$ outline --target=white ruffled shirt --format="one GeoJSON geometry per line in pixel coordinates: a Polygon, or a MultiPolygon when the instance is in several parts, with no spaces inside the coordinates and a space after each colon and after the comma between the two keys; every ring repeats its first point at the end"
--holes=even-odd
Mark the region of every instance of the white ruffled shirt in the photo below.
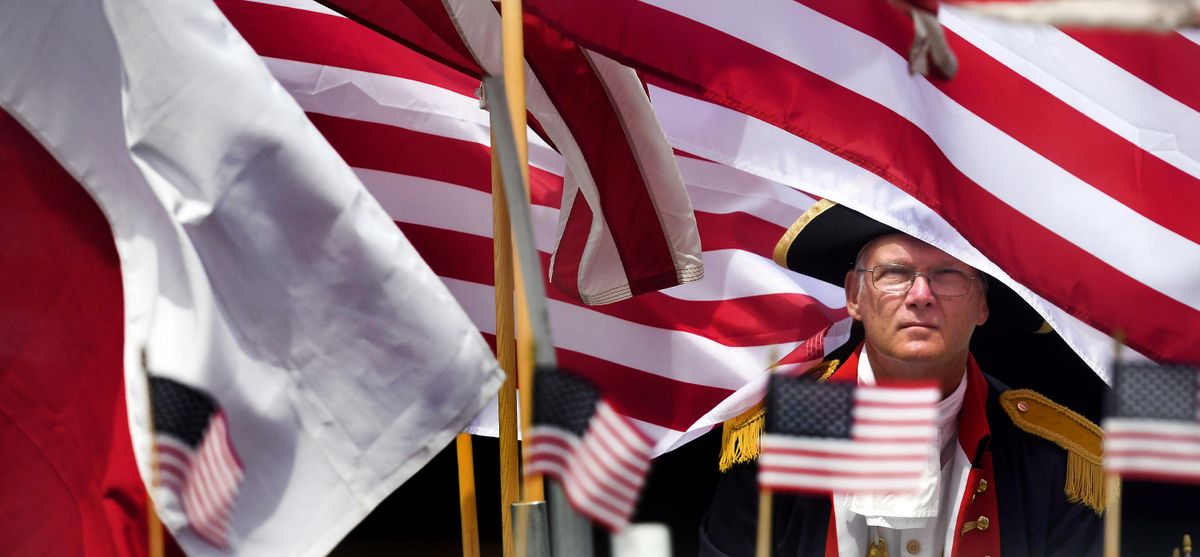
{"type": "MultiPolygon", "coordinates": [[[[874,539],[872,534],[885,540],[891,556],[939,556],[948,542],[958,495],[970,465],[958,447],[959,416],[965,395],[967,378],[964,370],[963,378],[956,389],[936,405],[939,455],[931,454],[920,491],[908,494],[857,494],[837,495],[833,496],[839,543],[839,555],[861,557],[874,539]]],[[[863,350],[858,363],[858,383],[872,386],[876,381],[867,352],[863,350]]]]}

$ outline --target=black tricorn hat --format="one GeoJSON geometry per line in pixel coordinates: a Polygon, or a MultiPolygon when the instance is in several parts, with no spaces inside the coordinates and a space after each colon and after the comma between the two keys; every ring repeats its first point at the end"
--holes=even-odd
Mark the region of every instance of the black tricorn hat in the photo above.
{"type": "MultiPolygon", "coordinates": [[[[1105,384],[1046,323],[1043,317],[1012,289],[999,280],[988,276],[989,319],[972,335],[971,350],[981,368],[1015,388],[1028,387],[1040,391],[1097,421],[1105,384]]],[[[877,237],[902,232],[842,205],[823,199],[812,206],[790,227],[774,248],[774,259],[779,265],[840,287],[862,247],[877,237]]]]}
{"type": "MultiPolygon", "coordinates": [[[[823,199],[812,206],[791,226],[775,247],[774,260],[779,264],[792,270],[842,287],[847,272],[853,268],[858,253],[869,242],[882,236],[902,232],[842,205],[823,199]]],[[[988,301],[990,312],[988,323],[980,328],[1003,328],[1028,333],[1048,330],[1044,319],[1013,290],[994,278],[988,277],[988,301]]]]}

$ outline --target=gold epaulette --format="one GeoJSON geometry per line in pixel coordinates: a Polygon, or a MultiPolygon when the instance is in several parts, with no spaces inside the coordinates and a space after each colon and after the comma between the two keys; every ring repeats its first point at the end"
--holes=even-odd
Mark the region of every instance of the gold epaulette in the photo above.
{"type": "MultiPolygon", "coordinates": [[[[719,466],[722,472],[727,471],[735,465],[756,460],[760,453],[760,440],[765,417],[765,407],[761,402],[741,414],[724,422],[722,428],[721,452],[719,466]]],[[[803,374],[813,376],[823,382],[834,373],[840,364],[840,360],[832,359],[820,363],[803,374]]]]}
{"type": "Polygon", "coordinates": [[[1109,502],[1102,466],[1102,450],[1103,432],[1098,426],[1079,414],[1029,389],[1004,391],[1000,396],[1000,403],[1015,425],[1025,431],[1054,443],[1068,451],[1067,474],[1064,490],[1070,501],[1083,503],[1098,513],[1103,512],[1109,502]]]}

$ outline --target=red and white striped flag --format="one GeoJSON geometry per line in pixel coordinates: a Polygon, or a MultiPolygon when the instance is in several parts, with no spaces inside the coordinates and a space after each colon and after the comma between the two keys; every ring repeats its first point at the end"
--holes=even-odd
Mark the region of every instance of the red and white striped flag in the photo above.
{"type": "Polygon", "coordinates": [[[163,505],[179,504],[184,511],[190,527],[202,538],[218,547],[228,548],[234,504],[244,476],[244,468],[229,436],[227,417],[212,397],[205,392],[168,378],[151,377],[149,387],[155,435],[158,479],[173,500],[162,501],[163,505]]]}
{"type": "MultiPolygon", "coordinates": [[[[845,317],[842,289],[782,269],[772,260],[775,243],[814,199],[803,192],[731,167],[675,151],[703,239],[706,279],[606,306],[586,306],[556,288],[546,288],[559,362],[584,376],[604,392],[610,403],[655,441],[657,454],[704,432],[761,400],[768,366],[831,323],[845,317]]],[[[331,144],[342,155],[490,340],[495,329],[488,115],[477,107],[475,78],[453,70],[312,2],[223,0],[218,4],[331,144]]],[[[536,244],[545,266],[555,248],[566,166],[563,158],[538,136],[530,136],[531,190],[536,244]]],[[[496,435],[495,411],[474,424],[472,432],[496,435]]]]}
{"type": "Polygon", "coordinates": [[[880,386],[835,382],[822,382],[810,377],[773,376],[771,380],[766,403],[766,420],[758,465],[760,486],[778,491],[833,493],[895,493],[917,491],[935,453],[937,435],[935,406],[941,396],[934,386],[880,386]]]}
{"type": "Polygon", "coordinates": [[[1101,422],[1104,430],[1104,465],[1107,470],[1128,478],[1180,483],[1200,483],[1200,368],[1178,365],[1160,366],[1149,364],[1119,364],[1116,368],[1108,416],[1101,422]]]}
{"type": "Polygon", "coordinates": [[[1157,361],[1200,360],[1200,228],[1191,208],[1200,206],[1200,88],[1192,77],[1200,71],[1200,36],[1193,30],[1140,36],[1013,26],[946,4],[938,14],[949,44],[959,59],[958,75],[949,82],[908,75],[907,58],[913,27],[905,13],[867,1],[763,0],[733,4],[716,0],[634,0],[562,2],[530,0],[526,7],[584,45],[652,76],[651,98],[669,139],[678,148],[831,199],[931,243],[1008,284],[1040,311],[1070,346],[1106,380],[1110,331],[1124,329],[1133,349],[1157,361]]]}
{"type": "MultiPolygon", "coordinates": [[[[672,153],[652,110],[643,84],[632,70],[585,49],[555,30],[530,20],[524,35],[527,105],[536,125],[565,161],[564,185],[554,253],[550,263],[550,283],[587,304],[606,304],[700,279],[703,274],[696,220],[672,153]]],[[[370,0],[325,0],[325,4],[424,53],[462,69],[476,78],[503,73],[500,17],[491,0],[409,0],[388,5],[370,0]]]]}
{"type": "Polygon", "coordinates": [[[576,510],[613,531],[621,530],[630,520],[650,466],[654,442],[627,418],[615,410],[590,383],[568,372],[546,368],[535,374],[534,423],[524,449],[527,474],[546,474],[559,480],[569,501],[576,510]]]}

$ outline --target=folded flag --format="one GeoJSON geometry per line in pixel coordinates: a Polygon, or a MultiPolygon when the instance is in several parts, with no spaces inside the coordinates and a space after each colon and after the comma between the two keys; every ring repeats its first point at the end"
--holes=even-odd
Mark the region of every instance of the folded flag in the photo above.
{"type": "Polygon", "coordinates": [[[1182,483],[1200,483],[1200,370],[1193,366],[1144,364],[1114,366],[1114,380],[1107,415],[1102,424],[1105,433],[1104,450],[1104,465],[1106,470],[1124,477],[1182,483]]]}
{"type": "MultiPolygon", "coordinates": [[[[181,505],[190,525],[199,536],[219,547],[228,547],[228,536],[233,506],[244,475],[244,469],[229,437],[227,418],[215,399],[205,392],[168,378],[150,377],[150,396],[154,420],[155,444],[159,480],[181,505]]],[[[164,501],[165,507],[176,503],[164,501]]]]}
{"type": "Polygon", "coordinates": [[[569,501],[577,511],[613,531],[620,530],[629,522],[647,473],[653,448],[651,439],[601,397],[597,389],[583,378],[555,369],[537,370],[534,383],[534,422],[525,451],[527,456],[526,474],[544,474],[560,480],[569,501]]]}
{"type": "Polygon", "coordinates": [[[828,493],[898,492],[913,491],[918,488],[936,442],[935,405],[940,397],[936,388],[923,386],[858,386],[849,383],[821,382],[809,377],[787,377],[776,375],[771,378],[767,398],[765,432],[761,440],[761,456],[759,462],[759,481],[763,488],[780,491],[828,493]]]}

